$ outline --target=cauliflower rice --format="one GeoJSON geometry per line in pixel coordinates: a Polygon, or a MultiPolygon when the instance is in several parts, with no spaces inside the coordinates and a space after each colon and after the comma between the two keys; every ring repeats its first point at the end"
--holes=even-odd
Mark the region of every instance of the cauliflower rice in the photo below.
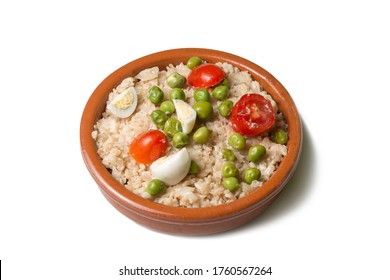
{"type": "MultiPolygon", "coordinates": [[[[147,93],[152,86],[157,85],[163,90],[165,95],[164,100],[169,99],[170,87],[164,82],[171,73],[177,72],[187,78],[191,70],[184,63],[176,66],[170,65],[161,71],[156,67],[144,70],[135,76],[124,79],[109,95],[108,103],[117,95],[129,87],[135,87],[138,97],[138,104],[136,110],[129,118],[123,119],[117,118],[108,111],[104,112],[102,118],[95,124],[92,136],[96,142],[98,152],[106,168],[111,172],[112,176],[129,190],[142,197],[162,204],[181,207],[206,207],[218,205],[233,201],[250,193],[261,186],[272,176],[287,152],[287,146],[271,142],[269,133],[264,133],[255,137],[247,138],[247,147],[260,144],[264,146],[267,151],[263,160],[258,163],[249,162],[247,158],[247,149],[240,151],[234,151],[236,158],[235,164],[241,175],[248,168],[253,167],[258,168],[261,172],[260,180],[248,184],[242,180],[240,188],[234,192],[225,189],[222,184],[223,178],[221,172],[222,166],[226,161],[223,157],[221,152],[223,148],[231,148],[228,143],[228,137],[234,132],[229,124],[229,118],[222,117],[218,112],[217,108],[221,101],[210,99],[214,109],[213,117],[203,124],[212,131],[210,140],[205,144],[195,144],[190,135],[190,142],[186,147],[191,157],[200,167],[200,173],[193,175],[188,175],[176,185],[167,187],[164,193],[154,197],[145,191],[146,186],[152,178],[152,173],[147,166],[136,162],[128,153],[129,145],[135,137],[141,133],[150,129],[157,129],[149,116],[153,110],[157,109],[155,105],[147,99],[147,93]]],[[[229,99],[235,103],[244,93],[257,93],[262,95],[270,101],[276,112],[276,118],[275,127],[287,129],[287,125],[276,103],[257,81],[254,81],[248,72],[242,71],[228,63],[216,63],[223,69],[230,84],[229,99]]],[[[195,102],[193,96],[194,88],[187,86],[184,90],[186,97],[186,102],[192,106],[195,102]]],[[[175,153],[176,149],[170,144],[165,155],[175,153]]],[[[201,125],[197,122],[193,132],[201,125]]]]}

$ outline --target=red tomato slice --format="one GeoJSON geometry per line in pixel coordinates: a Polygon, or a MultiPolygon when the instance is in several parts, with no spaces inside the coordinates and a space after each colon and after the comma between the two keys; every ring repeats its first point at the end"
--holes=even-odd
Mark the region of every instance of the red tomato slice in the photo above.
{"type": "Polygon", "coordinates": [[[168,146],[168,139],[166,135],[162,132],[158,130],[150,130],[142,133],[137,136],[131,143],[129,147],[129,153],[133,158],[133,159],[139,163],[145,164],[149,164],[153,162],[162,156],[165,152],[168,146]]]}
{"type": "Polygon", "coordinates": [[[221,68],[214,64],[205,63],[198,66],[194,68],[191,72],[188,77],[188,83],[192,86],[196,88],[208,88],[213,86],[219,83],[225,78],[225,74],[221,68]]]}
{"type": "Polygon", "coordinates": [[[266,131],[270,129],[274,125],[275,121],[275,111],[272,106],[270,101],[266,99],[260,94],[253,93],[243,95],[235,104],[232,109],[230,120],[233,130],[243,135],[248,137],[257,135],[266,131]]]}

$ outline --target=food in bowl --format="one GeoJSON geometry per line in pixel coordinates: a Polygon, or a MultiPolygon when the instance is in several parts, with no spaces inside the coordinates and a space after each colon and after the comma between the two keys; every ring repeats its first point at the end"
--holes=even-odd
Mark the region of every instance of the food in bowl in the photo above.
{"type": "Polygon", "coordinates": [[[192,57],[186,62],[175,65],[170,64],[164,69],[153,67],[140,71],[136,76],[126,78],[109,93],[106,110],[96,123],[92,134],[97,146],[97,151],[104,165],[118,182],[137,195],[160,204],[189,208],[206,207],[224,204],[245,196],[261,186],[271,178],[287,153],[287,123],[276,102],[247,71],[243,71],[226,62],[209,63],[198,57],[192,57]]]}

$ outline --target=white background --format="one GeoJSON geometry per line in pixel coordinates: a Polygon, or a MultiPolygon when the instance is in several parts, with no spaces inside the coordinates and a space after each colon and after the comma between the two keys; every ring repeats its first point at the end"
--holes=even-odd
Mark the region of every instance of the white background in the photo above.
{"type": "MultiPolygon", "coordinates": [[[[389,214],[389,109],[390,21],[386,1],[213,1],[207,0],[187,1],[39,1],[1,1],[0,8],[1,133],[0,140],[0,255],[3,279],[139,279],[117,275],[122,266],[201,268],[210,269],[214,266],[272,266],[273,274],[265,279],[390,279],[388,267],[390,245],[389,214]],[[295,100],[304,124],[304,144],[301,162],[296,174],[281,196],[267,212],[249,224],[231,232],[203,237],[183,237],[157,233],[136,224],[119,213],[104,199],[82,161],[79,145],[79,124],[84,106],[96,86],[109,74],[121,66],[142,56],[162,50],[182,47],[202,47],[226,51],[246,58],[265,68],[282,82],[295,100]]],[[[207,279],[222,278],[209,275],[192,279],[207,279]]],[[[182,276],[165,279],[189,279],[182,276]]]]}

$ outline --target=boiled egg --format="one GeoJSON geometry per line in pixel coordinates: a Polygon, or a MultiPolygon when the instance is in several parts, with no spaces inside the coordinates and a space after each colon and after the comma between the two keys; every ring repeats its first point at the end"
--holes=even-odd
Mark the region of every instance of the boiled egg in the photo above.
{"type": "Polygon", "coordinates": [[[194,127],[196,120],[197,113],[196,112],[189,104],[182,100],[178,99],[173,99],[173,101],[176,111],[178,120],[179,120],[182,126],[182,132],[186,134],[190,133],[194,127]]]}
{"type": "Polygon", "coordinates": [[[174,185],[178,183],[185,178],[189,171],[191,163],[191,159],[189,153],[185,147],[174,154],[160,158],[152,163],[150,166],[150,169],[152,173],[153,178],[158,179],[162,181],[168,185],[174,185]]]}
{"type": "Polygon", "coordinates": [[[116,96],[108,103],[107,107],[108,111],[112,113],[115,116],[119,118],[126,118],[130,116],[135,110],[138,102],[137,95],[136,91],[134,87],[129,87],[122,92],[120,93],[116,96]]]}

